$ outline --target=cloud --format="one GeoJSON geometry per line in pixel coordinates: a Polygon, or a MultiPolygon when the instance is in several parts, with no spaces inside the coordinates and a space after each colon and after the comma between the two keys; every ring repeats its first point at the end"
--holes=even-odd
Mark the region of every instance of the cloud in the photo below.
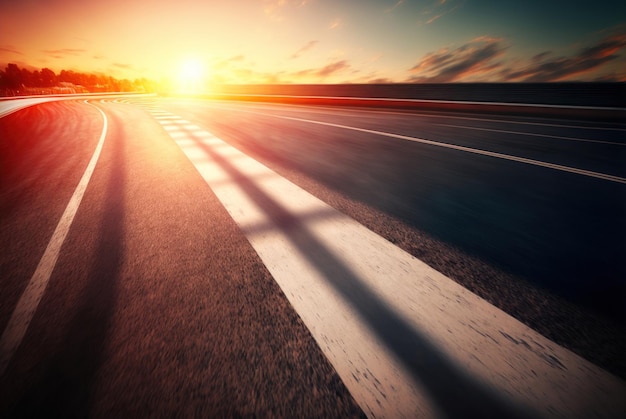
{"type": "Polygon", "coordinates": [[[271,19],[276,21],[280,21],[284,20],[286,15],[285,10],[289,7],[302,7],[306,6],[310,2],[307,0],[264,0],[263,5],[263,10],[265,14],[271,19]]]}
{"type": "MultiPolygon", "coordinates": [[[[242,63],[234,63],[230,65],[223,65],[213,64],[211,74],[211,82],[218,84],[259,84],[268,83],[272,84],[289,83],[321,83],[330,82],[337,83],[354,81],[354,74],[360,73],[360,70],[354,68],[349,61],[341,59],[330,60],[324,65],[297,70],[288,71],[284,70],[274,71],[258,71],[254,65],[245,61],[242,63]]],[[[380,77],[380,75],[375,74],[371,74],[364,82],[380,77]]],[[[235,61],[243,60],[243,56],[237,56],[230,58],[235,61]]],[[[229,60],[224,60],[220,63],[227,63],[229,60]]]]}
{"type": "Polygon", "coordinates": [[[594,80],[613,81],[624,81],[626,73],[618,68],[625,68],[619,60],[626,61],[626,32],[609,35],[592,44],[583,47],[569,56],[556,56],[550,51],[545,51],[526,59],[517,57],[508,60],[503,56],[509,48],[502,39],[485,37],[477,38],[459,47],[450,49],[444,48],[427,54],[415,65],[408,70],[411,74],[406,82],[427,82],[438,83],[476,81],[498,82],[554,82],[572,80],[590,81],[594,80]]]}
{"type": "Polygon", "coordinates": [[[315,75],[324,78],[346,69],[350,68],[350,66],[346,60],[341,60],[327,65],[321,68],[314,72],[315,75]]]}
{"type": "Polygon", "coordinates": [[[322,67],[306,69],[284,74],[284,75],[289,82],[295,81],[318,82],[322,81],[328,77],[335,75],[351,68],[351,65],[345,60],[338,60],[322,67]]]}
{"type": "Polygon", "coordinates": [[[443,13],[434,16],[428,19],[425,23],[426,25],[430,24],[434,22],[443,16],[444,15],[443,13]]]}
{"type": "Polygon", "coordinates": [[[532,57],[532,61],[534,62],[538,62],[542,60],[546,57],[550,55],[553,52],[549,51],[545,51],[545,52],[540,53],[532,57]]]}
{"type": "Polygon", "coordinates": [[[13,47],[11,46],[7,46],[5,47],[0,47],[0,52],[5,52],[20,55],[24,55],[24,54],[13,47]]]}
{"type": "Polygon", "coordinates": [[[118,68],[127,69],[132,69],[133,67],[132,65],[123,63],[119,63],[115,62],[116,63],[112,63],[112,65],[118,68]]]}
{"type": "MultiPolygon", "coordinates": [[[[568,80],[574,77],[585,78],[586,75],[619,58],[622,51],[626,49],[626,34],[616,34],[603,39],[592,45],[582,48],[575,55],[567,57],[552,57],[551,52],[544,52],[533,57],[527,65],[514,68],[509,66],[501,70],[501,77],[507,81],[544,82],[552,82],[568,80]]],[[[604,80],[611,75],[598,76],[604,80]]],[[[621,77],[616,74],[617,80],[621,77]]]]}
{"type": "Polygon", "coordinates": [[[53,58],[58,58],[56,59],[64,58],[69,55],[76,56],[80,55],[86,52],[86,50],[84,49],[80,49],[64,48],[62,49],[47,50],[43,50],[41,51],[53,58]]]}
{"type": "Polygon", "coordinates": [[[219,61],[215,64],[212,66],[216,69],[221,69],[229,67],[234,63],[240,62],[245,60],[245,56],[243,54],[239,54],[239,55],[232,56],[226,59],[219,61]]]}
{"type": "Polygon", "coordinates": [[[244,60],[245,58],[246,57],[242,54],[238,54],[230,57],[222,61],[222,62],[226,63],[239,62],[244,60]]]}
{"type": "Polygon", "coordinates": [[[452,50],[445,48],[426,55],[416,65],[408,70],[414,74],[409,78],[408,82],[425,82],[442,83],[460,81],[470,77],[496,69],[499,65],[493,61],[502,55],[506,49],[501,40],[497,38],[480,37],[452,50]]]}
{"type": "Polygon", "coordinates": [[[341,26],[343,22],[342,23],[342,19],[338,18],[334,18],[330,23],[328,27],[329,30],[335,29],[341,26]]]}
{"type": "Polygon", "coordinates": [[[69,55],[79,55],[87,51],[83,49],[80,49],[64,48],[64,49],[47,50],[43,50],[43,52],[48,54],[69,55]]]}
{"type": "Polygon", "coordinates": [[[271,0],[265,1],[264,8],[264,13],[273,20],[281,21],[283,17],[280,11],[286,4],[286,0],[271,0]]]}
{"type": "Polygon", "coordinates": [[[384,13],[388,13],[391,12],[400,6],[406,1],[404,0],[398,0],[393,6],[385,10],[384,13]]]}
{"type": "Polygon", "coordinates": [[[434,4],[424,9],[421,14],[422,18],[416,22],[419,25],[428,25],[433,23],[441,18],[446,15],[451,13],[455,11],[459,8],[464,4],[464,0],[454,0],[450,1],[446,0],[437,0],[434,4]]]}
{"type": "Polygon", "coordinates": [[[388,78],[380,77],[376,78],[374,78],[367,81],[368,84],[388,84],[392,83],[392,80],[388,78]]]}
{"type": "Polygon", "coordinates": [[[308,51],[314,47],[318,42],[319,41],[313,40],[315,41],[310,41],[291,55],[290,59],[295,59],[299,57],[304,53],[308,51]]]}

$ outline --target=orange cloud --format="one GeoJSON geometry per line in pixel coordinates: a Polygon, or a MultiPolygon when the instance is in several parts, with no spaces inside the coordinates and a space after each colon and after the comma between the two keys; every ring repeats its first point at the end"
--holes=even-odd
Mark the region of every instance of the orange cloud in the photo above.
{"type": "Polygon", "coordinates": [[[315,41],[310,41],[302,47],[295,52],[295,53],[291,55],[290,59],[295,59],[299,57],[304,53],[308,51],[314,47],[318,42],[319,41],[313,40],[315,41]]]}
{"type": "Polygon", "coordinates": [[[4,53],[8,53],[20,55],[24,55],[24,54],[13,47],[8,46],[6,47],[0,47],[0,52],[4,53]]]}
{"type": "Polygon", "coordinates": [[[314,74],[320,77],[325,78],[336,73],[350,68],[350,66],[346,60],[342,60],[330,64],[323,67],[315,72],[314,74]]]}
{"type": "Polygon", "coordinates": [[[409,78],[408,82],[426,82],[443,83],[459,81],[478,74],[494,70],[498,66],[492,62],[504,53],[506,48],[499,39],[481,37],[452,50],[444,49],[428,54],[417,64],[408,70],[414,74],[409,78]]]}
{"type": "Polygon", "coordinates": [[[406,1],[404,0],[398,0],[393,6],[385,10],[384,12],[387,13],[391,12],[400,6],[406,1]]]}
{"type": "Polygon", "coordinates": [[[276,21],[280,21],[284,20],[287,14],[285,11],[289,6],[293,6],[300,7],[306,6],[309,2],[309,0],[265,0],[263,9],[265,14],[271,19],[276,21]]]}
{"type": "Polygon", "coordinates": [[[610,73],[593,77],[593,73],[621,57],[620,53],[626,49],[626,33],[612,35],[600,40],[594,44],[580,49],[577,53],[570,56],[553,57],[551,52],[546,51],[536,55],[527,60],[503,61],[504,53],[508,48],[500,38],[483,37],[477,38],[457,48],[451,49],[443,48],[425,55],[418,63],[409,69],[411,75],[406,82],[426,82],[439,83],[477,81],[534,82],[554,82],[577,79],[588,80],[600,77],[603,81],[622,81],[625,76],[623,71],[610,73]]]}
{"type": "Polygon", "coordinates": [[[341,26],[342,25],[342,21],[340,18],[336,18],[332,20],[328,27],[328,29],[335,29],[341,26]]]}
{"type": "Polygon", "coordinates": [[[133,67],[132,65],[123,63],[113,63],[112,65],[115,67],[125,69],[132,69],[133,67]]]}
{"type": "Polygon", "coordinates": [[[319,68],[301,70],[293,73],[292,74],[296,79],[300,79],[304,78],[313,79],[317,81],[321,81],[318,79],[323,79],[340,72],[348,69],[352,66],[345,60],[340,60],[319,68]]]}
{"type": "Polygon", "coordinates": [[[61,59],[59,58],[64,58],[68,56],[76,56],[81,55],[87,51],[83,49],[63,48],[64,49],[44,50],[41,51],[51,57],[61,59]]]}
{"type": "Polygon", "coordinates": [[[551,53],[545,52],[534,57],[531,63],[521,68],[504,68],[501,72],[501,76],[508,81],[545,82],[551,82],[562,81],[586,75],[619,58],[619,52],[626,49],[626,34],[617,34],[601,40],[597,43],[582,49],[575,55],[567,57],[556,57],[550,58],[551,53]]]}
{"type": "Polygon", "coordinates": [[[463,5],[463,1],[460,0],[455,3],[453,2],[451,3],[446,0],[438,0],[435,4],[431,6],[424,9],[421,13],[425,20],[418,20],[417,25],[428,25],[438,20],[442,17],[455,11],[463,5]]]}

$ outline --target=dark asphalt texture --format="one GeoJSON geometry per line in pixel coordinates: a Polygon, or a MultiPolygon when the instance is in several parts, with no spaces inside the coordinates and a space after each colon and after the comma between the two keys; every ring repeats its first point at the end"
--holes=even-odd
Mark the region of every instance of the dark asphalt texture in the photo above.
{"type": "MultiPolygon", "coordinates": [[[[362,413],[248,242],[195,169],[161,127],[142,110],[130,105],[97,103],[108,114],[109,130],[101,155],[38,310],[21,345],[0,382],[0,416],[93,417],[242,417],[352,417],[362,413]]],[[[0,120],[0,133],[3,139],[2,208],[2,275],[0,324],[4,327],[88,161],[99,137],[102,121],[98,111],[78,101],[37,105],[0,120]]]]}
{"type": "MultiPolygon", "coordinates": [[[[45,293],[23,341],[0,382],[0,417],[26,416],[95,417],[146,416],[242,417],[351,417],[363,414],[239,229],[176,144],[146,110],[146,104],[172,112],[213,133],[550,338],[622,378],[626,378],[625,283],[626,185],[387,137],[241,111],[302,118],[446,142],[626,177],[625,146],[569,140],[553,136],[582,138],[624,144],[625,125],[475,115],[439,115],[342,108],[306,107],[153,98],[136,100],[137,104],[96,103],[108,116],[109,129],[101,155],[45,293]]],[[[33,106],[0,119],[0,327],[5,327],[93,153],[103,125],[98,110],[77,100],[33,106]]]]}
{"type": "Polygon", "coordinates": [[[183,117],[232,144],[258,160],[551,339],[626,379],[626,216],[626,185],[593,178],[356,131],[260,115],[258,113],[307,119],[428,139],[619,176],[626,177],[626,125],[610,123],[485,115],[415,113],[324,107],[307,107],[169,99],[157,101],[158,106],[183,117]],[[556,137],[584,139],[601,142],[574,141],[556,137]]]}

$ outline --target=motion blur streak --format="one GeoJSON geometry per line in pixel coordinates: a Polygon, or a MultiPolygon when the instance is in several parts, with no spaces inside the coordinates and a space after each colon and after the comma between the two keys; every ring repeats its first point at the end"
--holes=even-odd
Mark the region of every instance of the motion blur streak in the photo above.
{"type": "MultiPolygon", "coordinates": [[[[343,125],[307,119],[297,118],[247,111],[241,112],[248,112],[266,116],[328,126],[384,136],[452,149],[460,151],[488,156],[553,169],[587,176],[610,181],[626,184],[626,178],[569,167],[530,159],[466,147],[419,138],[378,131],[343,125]]],[[[454,125],[438,124],[439,125],[466,129],[466,127],[454,125]]],[[[558,138],[564,138],[556,136],[538,135],[543,137],[558,138]]],[[[591,141],[606,144],[616,144],[611,142],[591,141]]],[[[508,132],[501,130],[488,130],[494,132],[508,132]]],[[[536,134],[525,134],[534,136],[536,134]]],[[[485,130],[480,128],[473,128],[476,129],[485,130]]]]}

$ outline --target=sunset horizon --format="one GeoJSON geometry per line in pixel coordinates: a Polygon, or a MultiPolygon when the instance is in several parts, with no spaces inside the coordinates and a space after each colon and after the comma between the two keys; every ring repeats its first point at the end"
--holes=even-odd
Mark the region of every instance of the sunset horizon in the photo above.
{"type": "Polygon", "coordinates": [[[626,81],[626,7],[618,2],[605,2],[603,6],[591,11],[561,2],[544,5],[537,1],[527,2],[522,6],[513,3],[463,0],[330,2],[321,0],[288,0],[229,2],[201,2],[194,0],[145,2],[95,1],[76,3],[64,0],[29,0],[0,6],[0,24],[3,34],[0,44],[0,69],[12,63],[31,71],[47,68],[59,74],[62,70],[110,76],[120,80],[148,79],[171,90],[188,91],[206,90],[224,84],[348,84],[397,83],[626,81]]]}

